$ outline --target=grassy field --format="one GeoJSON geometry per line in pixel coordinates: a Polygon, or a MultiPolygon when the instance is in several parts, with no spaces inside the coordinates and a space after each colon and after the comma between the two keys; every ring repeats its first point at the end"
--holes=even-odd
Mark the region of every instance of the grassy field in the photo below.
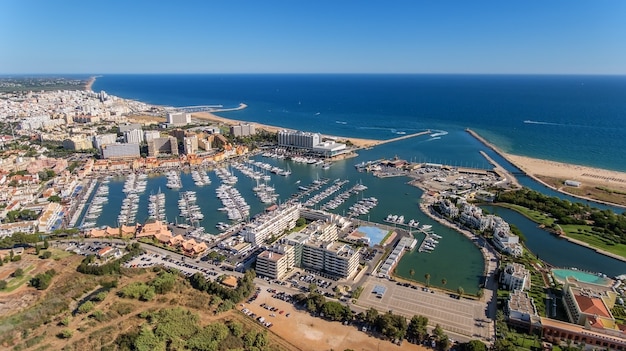
{"type": "Polygon", "coordinates": [[[33,272],[34,266],[31,265],[24,269],[24,273],[22,277],[13,278],[9,281],[7,287],[1,292],[8,293],[12,292],[21,286],[32,278],[32,275],[28,273],[33,272]]]}

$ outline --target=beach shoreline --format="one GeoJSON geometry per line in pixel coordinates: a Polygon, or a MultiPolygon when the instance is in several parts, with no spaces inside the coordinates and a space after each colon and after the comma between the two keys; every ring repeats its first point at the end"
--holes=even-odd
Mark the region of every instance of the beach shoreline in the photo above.
{"type": "Polygon", "coordinates": [[[540,178],[540,176],[553,177],[565,180],[577,181],[592,187],[610,187],[613,189],[626,192],[626,173],[615,171],[548,160],[510,154],[501,150],[474,131],[469,128],[465,130],[476,139],[512,164],[527,176],[549,188],[558,192],[584,200],[601,204],[625,208],[626,206],[590,197],[577,195],[564,190],[547,183],[540,178]]]}
{"type": "Polygon", "coordinates": [[[91,76],[87,81],[84,87],[84,90],[87,91],[92,91],[93,84],[95,83],[97,77],[95,76],[91,76]]]}

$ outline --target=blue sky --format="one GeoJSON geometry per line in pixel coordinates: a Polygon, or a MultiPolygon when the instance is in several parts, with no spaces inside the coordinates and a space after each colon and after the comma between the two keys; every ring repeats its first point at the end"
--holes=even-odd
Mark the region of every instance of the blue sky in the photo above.
{"type": "Polygon", "coordinates": [[[93,1],[6,0],[0,3],[0,74],[35,73],[398,73],[527,73],[550,74],[626,74],[626,0],[486,1],[444,1],[424,0],[394,1],[288,0],[159,1],[119,0],[93,1]]]}

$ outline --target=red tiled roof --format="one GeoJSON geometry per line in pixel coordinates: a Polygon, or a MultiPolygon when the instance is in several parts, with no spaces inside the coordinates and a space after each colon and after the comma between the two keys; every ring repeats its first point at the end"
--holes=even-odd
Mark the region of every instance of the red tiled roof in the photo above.
{"type": "Polygon", "coordinates": [[[581,312],[590,315],[596,315],[607,318],[611,318],[610,314],[606,307],[600,298],[594,298],[582,295],[574,295],[581,312]]]}

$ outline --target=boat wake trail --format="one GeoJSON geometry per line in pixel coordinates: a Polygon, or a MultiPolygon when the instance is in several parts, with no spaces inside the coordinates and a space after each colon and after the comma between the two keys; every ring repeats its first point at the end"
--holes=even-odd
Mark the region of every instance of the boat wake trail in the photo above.
{"type": "Polygon", "coordinates": [[[548,125],[561,126],[566,126],[566,124],[556,123],[552,122],[538,121],[528,120],[524,120],[523,123],[528,124],[548,125]]]}
{"type": "Polygon", "coordinates": [[[435,138],[447,135],[448,133],[447,131],[439,130],[432,130],[436,133],[430,134],[430,135],[431,138],[435,138]]]}

